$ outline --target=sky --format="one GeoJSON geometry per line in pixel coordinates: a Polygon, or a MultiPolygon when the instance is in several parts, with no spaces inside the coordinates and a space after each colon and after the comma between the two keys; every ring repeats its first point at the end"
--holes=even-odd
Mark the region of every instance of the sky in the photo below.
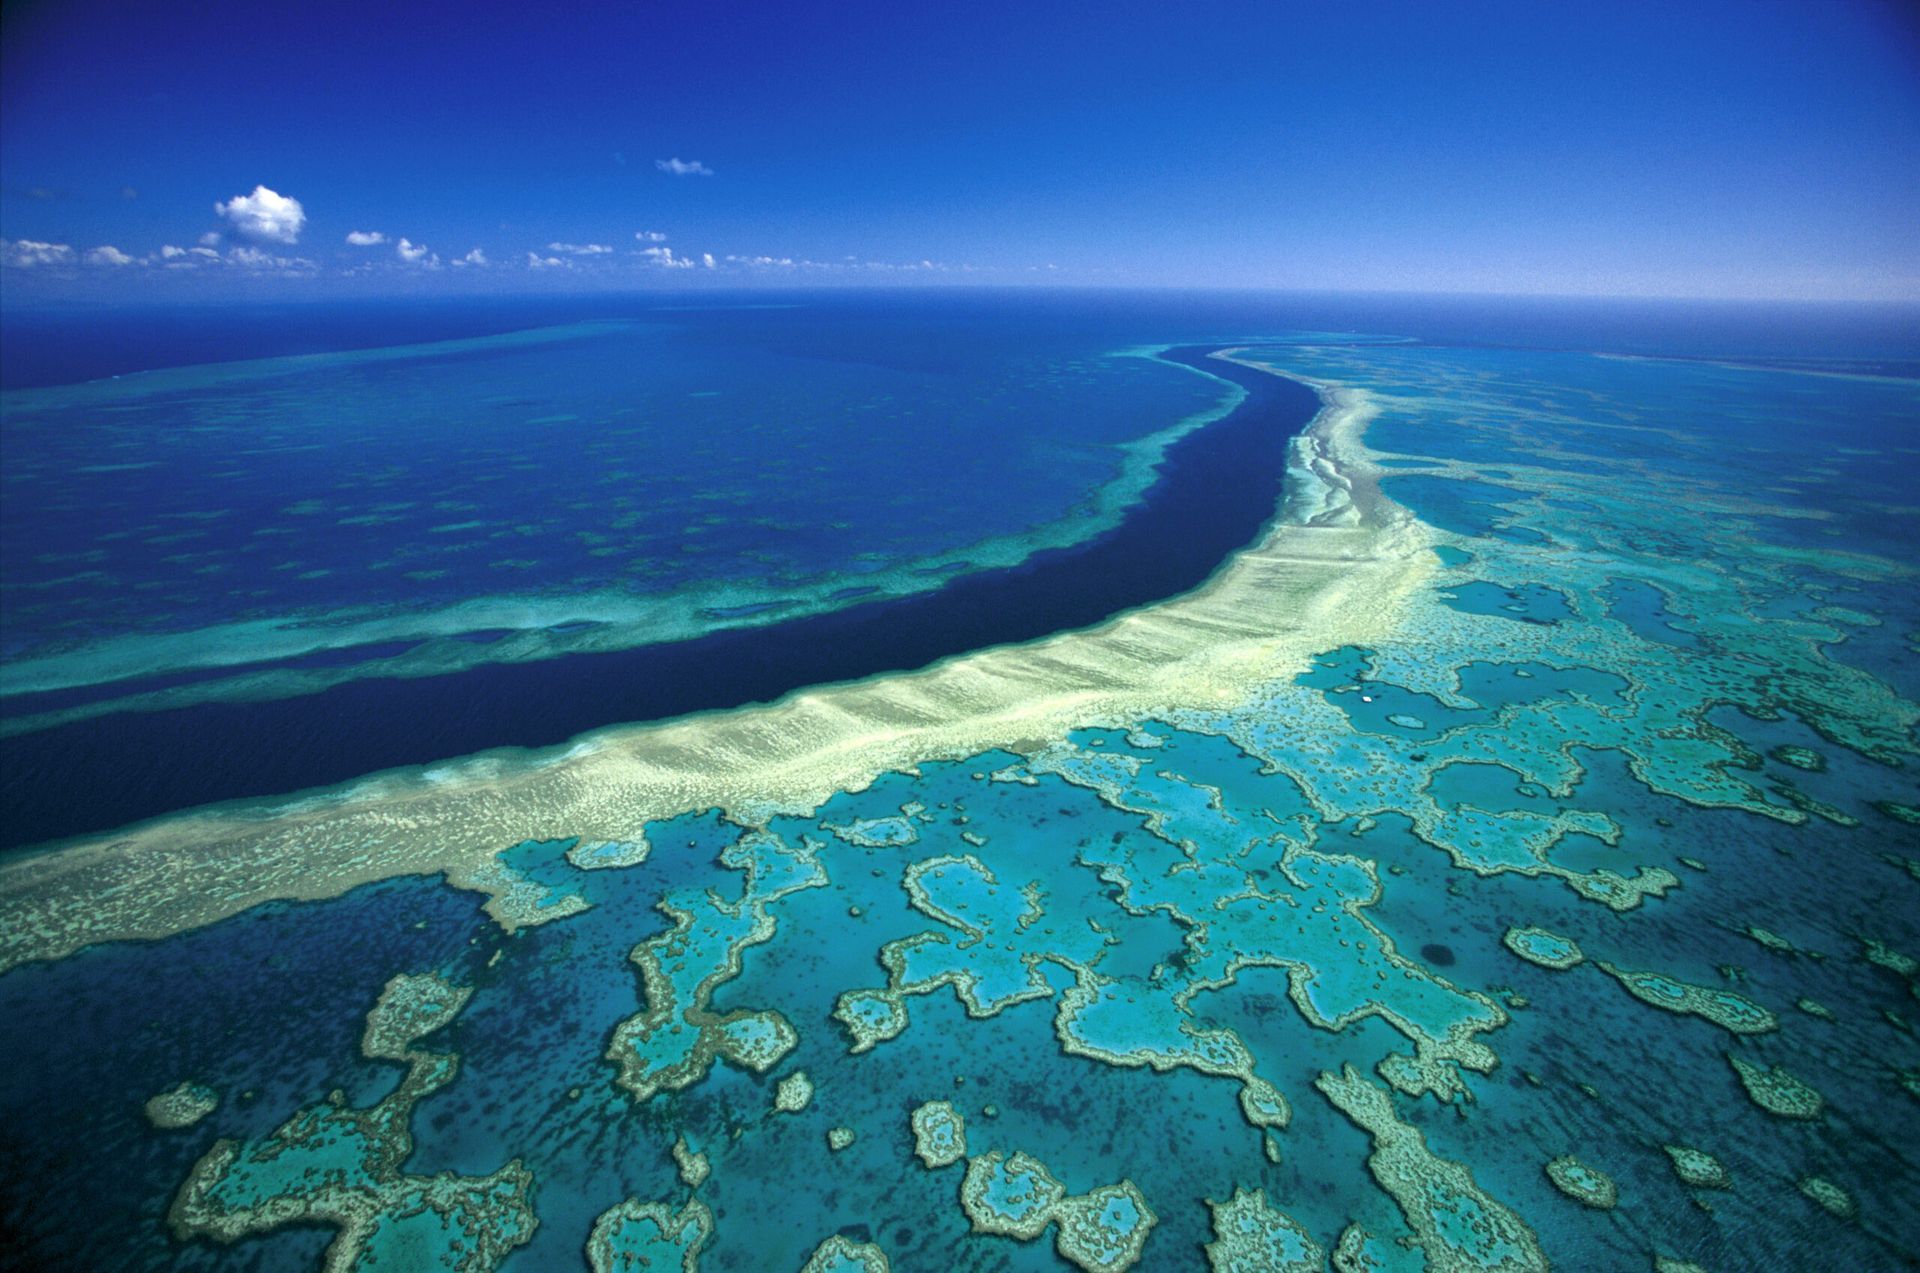
{"type": "Polygon", "coordinates": [[[15,302],[934,282],[1832,299],[1920,299],[1920,8],[1891,0],[1484,3],[946,3],[509,5],[338,1],[320,5],[8,0],[0,27],[0,300],[15,302]]]}

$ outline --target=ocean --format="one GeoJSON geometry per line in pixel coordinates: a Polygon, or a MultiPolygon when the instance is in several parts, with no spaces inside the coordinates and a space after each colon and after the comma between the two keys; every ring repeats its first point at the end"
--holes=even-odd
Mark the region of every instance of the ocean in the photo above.
{"type": "Polygon", "coordinates": [[[0,1076],[0,1220],[27,1265],[153,1268],[407,1267],[995,1268],[1741,1268],[1920,1264],[1920,1051],[1912,1032],[1920,986],[1920,502],[1920,327],[1911,308],[984,290],[526,301],[9,316],[0,368],[0,823],[0,1005],[19,1040],[0,1076]]]}

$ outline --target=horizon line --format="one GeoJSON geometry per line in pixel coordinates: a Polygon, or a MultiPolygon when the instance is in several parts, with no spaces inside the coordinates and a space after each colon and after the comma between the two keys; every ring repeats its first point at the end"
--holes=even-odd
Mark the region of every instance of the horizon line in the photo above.
{"type": "Polygon", "coordinates": [[[0,289],[0,314],[30,315],[37,312],[163,309],[241,309],[263,305],[319,306],[328,304],[593,299],[705,299],[738,294],[833,295],[922,292],[1113,293],[1508,301],[1744,305],[1835,307],[1920,308],[1920,291],[1910,296],[1835,296],[1586,291],[1528,291],[1466,288],[1150,283],[920,279],[896,283],[725,283],[698,287],[530,289],[524,288],[312,294],[275,297],[261,294],[188,297],[17,297],[17,289],[0,289]]]}

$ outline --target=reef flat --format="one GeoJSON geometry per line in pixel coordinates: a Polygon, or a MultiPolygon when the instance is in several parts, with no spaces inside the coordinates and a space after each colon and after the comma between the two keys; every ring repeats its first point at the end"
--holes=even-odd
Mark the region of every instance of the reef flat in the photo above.
{"type": "MultiPolygon", "coordinates": [[[[1239,365],[1311,383],[1326,405],[1292,450],[1285,498],[1265,535],[1196,590],[1092,628],[731,712],[595,734],[552,754],[485,756],[262,805],[197,811],[0,865],[0,1010],[45,1048],[47,1107],[3,1106],[28,1144],[55,1146],[73,1109],[107,1110],[86,1152],[145,1164],[91,1195],[138,1268],[190,1251],[215,1265],[346,1259],[389,1240],[440,1244],[470,1267],[1421,1269],[1794,1267],[1810,1250],[1846,1267],[1900,1268],[1920,1260],[1915,1037],[1914,787],[1919,564],[1886,525],[1920,521],[1877,474],[1914,456],[1920,390],[1711,364],[1305,335],[1222,346],[1239,365]],[[1806,454],[1808,420],[1830,432],[1831,455],[1806,454]]],[[[76,1197],[78,1167],[49,1150],[29,1166],[76,1197]]]]}

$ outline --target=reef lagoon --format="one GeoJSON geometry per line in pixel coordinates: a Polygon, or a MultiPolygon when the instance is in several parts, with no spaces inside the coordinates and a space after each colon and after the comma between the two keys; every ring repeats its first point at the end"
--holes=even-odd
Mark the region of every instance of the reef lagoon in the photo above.
{"type": "Polygon", "coordinates": [[[10,319],[0,411],[0,785],[9,851],[0,860],[0,1219],[8,1264],[88,1269],[730,1269],[1703,1270],[1920,1268],[1920,455],[1920,327],[1911,308],[985,292],[791,295],[764,307],[627,298],[10,319]]]}

